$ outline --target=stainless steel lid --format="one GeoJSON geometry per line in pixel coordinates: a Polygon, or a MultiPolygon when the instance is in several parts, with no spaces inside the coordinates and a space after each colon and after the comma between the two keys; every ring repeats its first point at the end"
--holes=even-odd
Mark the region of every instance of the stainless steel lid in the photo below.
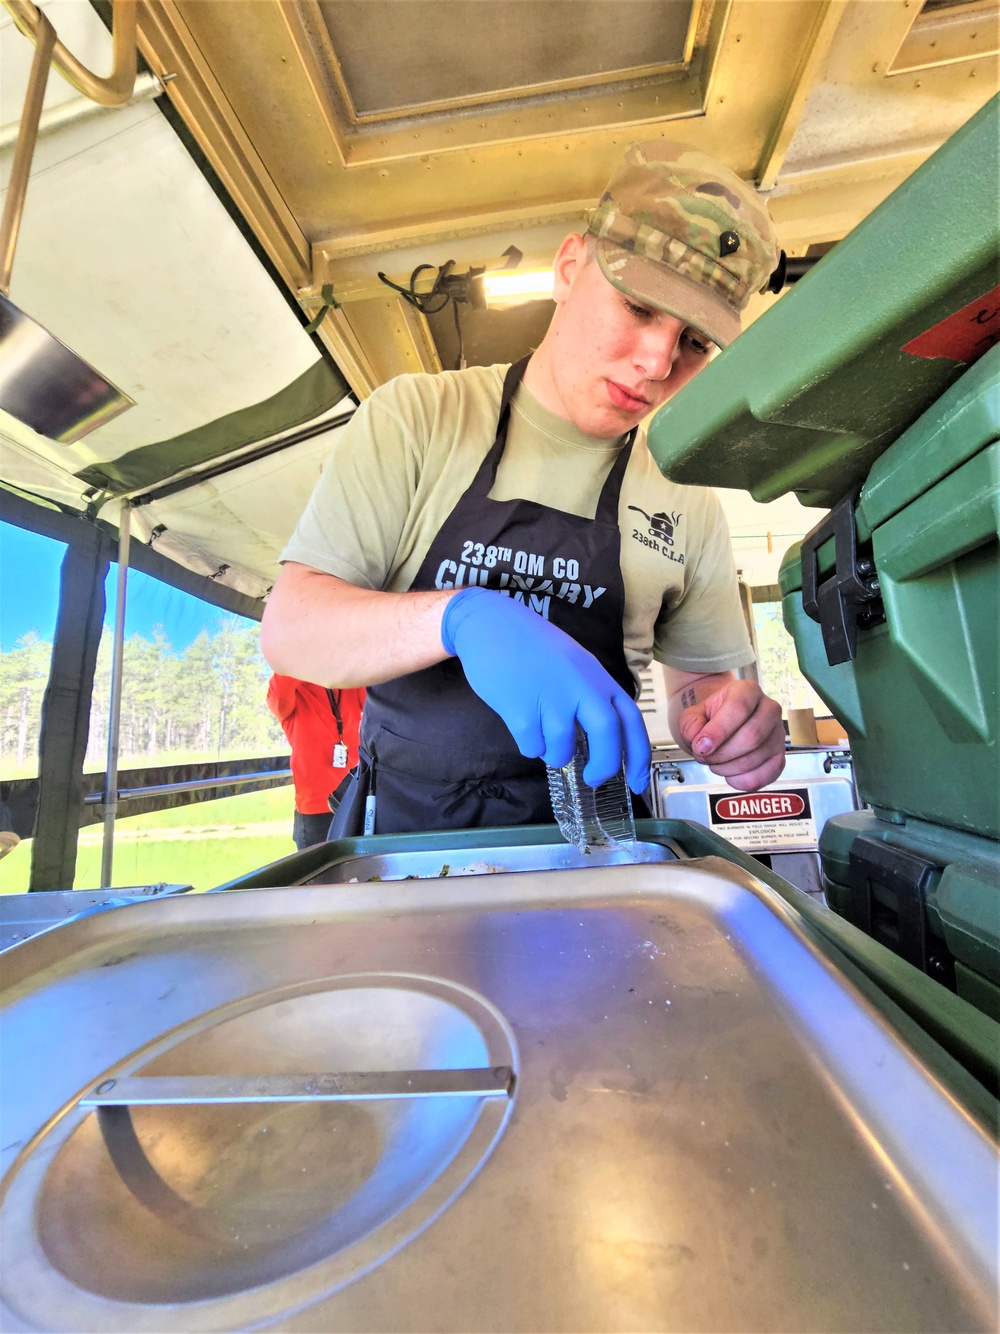
{"type": "Polygon", "coordinates": [[[2,1074],[5,1192],[1,1207],[4,1328],[189,1331],[267,1325],[296,1330],[993,1329],[996,1319],[997,1147],[888,1021],[811,942],[792,911],[729,863],[706,861],[165,898],[80,919],[6,953],[2,1074]],[[394,1110],[363,1102],[133,1108],[134,1145],[111,1142],[81,1099],[106,1079],[137,1076],[291,1076],[306,1063],[342,1071],[510,1067],[514,1096],[415,1100],[394,1110]]]}

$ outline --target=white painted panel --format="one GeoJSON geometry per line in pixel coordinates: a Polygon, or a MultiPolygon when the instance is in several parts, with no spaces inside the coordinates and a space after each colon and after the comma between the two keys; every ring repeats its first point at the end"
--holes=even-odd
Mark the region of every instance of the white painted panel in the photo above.
{"type": "MultiPolygon", "coordinates": [[[[72,450],[79,466],[187,431],[274,395],[317,361],[317,350],[156,105],[145,103],[106,112],[41,139],[36,152],[11,285],[11,298],[131,396],[138,406],[92,434],[72,450]]],[[[6,88],[23,85],[34,46],[8,24],[3,30],[4,119],[18,119],[21,105],[6,106],[6,88]]],[[[103,71],[110,59],[110,38],[85,0],[81,0],[84,30],[96,23],[107,49],[104,62],[83,42],[103,71]]],[[[74,3],[47,6],[70,37],[71,26],[58,11],[76,9],[74,3]]],[[[13,153],[2,154],[5,174],[13,153]]]]}

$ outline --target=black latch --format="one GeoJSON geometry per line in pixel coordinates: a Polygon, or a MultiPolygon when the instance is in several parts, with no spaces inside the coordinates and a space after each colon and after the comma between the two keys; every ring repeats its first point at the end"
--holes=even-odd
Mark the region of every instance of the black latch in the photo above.
{"type": "Polygon", "coordinates": [[[832,666],[851,660],[856,656],[858,626],[867,627],[882,623],[885,616],[870,543],[859,549],[855,515],[860,489],[855,487],[830,512],[803,540],[801,551],[803,608],[807,615],[820,624],[828,661],[832,666]],[[835,558],[833,570],[821,581],[819,569],[819,550],[832,537],[835,544],[835,558]]]}
{"type": "Polygon", "coordinates": [[[954,989],[954,964],[943,942],[928,938],[926,898],[944,869],[940,864],[871,836],[861,834],[852,843],[849,859],[849,876],[852,894],[852,919],[859,928],[918,968],[954,989]],[[881,897],[875,892],[879,887],[884,891],[881,897]]]}

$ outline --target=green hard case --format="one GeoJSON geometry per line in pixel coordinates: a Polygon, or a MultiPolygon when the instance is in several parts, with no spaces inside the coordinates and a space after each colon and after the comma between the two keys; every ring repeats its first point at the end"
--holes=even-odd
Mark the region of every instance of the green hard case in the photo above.
{"type": "MultiPolygon", "coordinates": [[[[803,604],[802,543],[788,551],[780,572],[784,621],[795,641],[802,672],[849,731],[859,794],[869,804],[997,839],[1000,833],[1000,545],[1000,349],[989,352],[879,459],[862,489],[855,511],[859,552],[868,540],[886,622],[858,630],[855,658],[831,664],[821,626],[807,614],[803,604]]],[[[834,543],[826,542],[816,553],[820,579],[830,574],[834,560],[834,543]]]]}
{"type": "Polygon", "coordinates": [[[1000,842],[917,820],[883,820],[869,810],[832,817],[821,832],[820,847],[827,902],[834,911],[945,983],[983,1012],[1000,1021],[1000,842]],[[907,869],[922,864],[928,869],[922,886],[896,884],[864,855],[879,843],[890,855],[881,865],[890,866],[894,858],[907,869]],[[922,915],[922,924],[906,917],[906,891],[917,893],[920,902],[911,906],[922,915]]]}
{"type": "Polygon", "coordinates": [[[758,501],[769,501],[793,490],[806,505],[831,506],[866,478],[875,460],[1000,336],[1000,94],[971,119],[710,366],[654,416],[647,434],[648,445],[663,474],[678,482],[749,490],[758,501]]]}

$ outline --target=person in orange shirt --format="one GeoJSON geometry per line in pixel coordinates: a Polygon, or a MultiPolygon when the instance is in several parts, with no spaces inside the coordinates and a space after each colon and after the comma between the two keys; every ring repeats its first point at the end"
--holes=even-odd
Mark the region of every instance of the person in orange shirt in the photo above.
{"type": "Polygon", "coordinates": [[[291,748],[291,766],[295,795],[293,838],[298,850],[326,840],[331,820],[330,796],[358,761],[358,742],[365,692],[364,688],[330,689],[275,673],[268,684],[267,705],[280,722],[291,748]]]}

